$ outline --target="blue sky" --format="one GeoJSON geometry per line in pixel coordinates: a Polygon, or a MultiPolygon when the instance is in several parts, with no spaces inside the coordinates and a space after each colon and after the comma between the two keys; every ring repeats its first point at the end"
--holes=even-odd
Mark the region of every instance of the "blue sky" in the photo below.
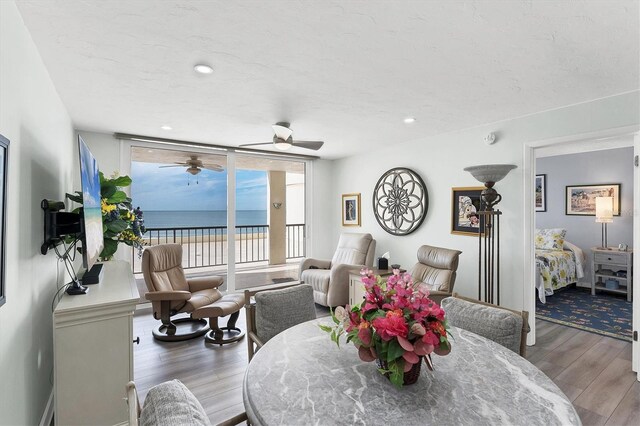
{"type": "MultiPolygon", "coordinates": [[[[134,207],[140,206],[143,211],[148,210],[226,210],[227,184],[227,171],[215,172],[204,168],[198,175],[193,176],[186,172],[186,167],[158,168],[163,164],[153,163],[132,162],[131,171],[132,184],[131,191],[134,207]]],[[[267,175],[266,171],[244,170],[236,170],[236,210],[266,210],[267,204],[267,175]]]]}

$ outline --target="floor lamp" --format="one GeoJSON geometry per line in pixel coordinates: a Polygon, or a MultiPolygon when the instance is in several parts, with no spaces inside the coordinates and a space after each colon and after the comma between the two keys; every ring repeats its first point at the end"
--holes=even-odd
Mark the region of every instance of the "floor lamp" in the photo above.
{"type": "Polygon", "coordinates": [[[601,247],[598,249],[609,250],[607,243],[607,224],[613,222],[613,197],[596,197],[595,201],[596,209],[596,222],[602,224],[601,247]]]}
{"type": "Polygon", "coordinates": [[[493,188],[496,182],[501,181],[516,165],[495,164],[468,167],[464,169],[485,186],[481,194],[481,200],[480,211],[476,212],[481,218],[478,243],[479,248],[478,267],[478,299],[493,304],[495,295],[496,304],[500,305],[500,217],[502,212],[494,207],[503,199],[501,195],[493,188]]]}

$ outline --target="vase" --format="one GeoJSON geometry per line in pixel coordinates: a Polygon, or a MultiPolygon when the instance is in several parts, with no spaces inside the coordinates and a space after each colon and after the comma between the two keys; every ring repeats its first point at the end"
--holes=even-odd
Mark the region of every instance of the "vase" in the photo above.
{"type": "MultiPolygon", "coordinates": [[[[408,385],[415,384],[420,376],[421,368],[422,361],[424,357],[421,356],[419,363],[413,364],[411,369],[404,373],[403,385],[408,385]]],[[[380,359],[376,359],[376,363],[377,367],[386,370],[388,366],[386,361],[380,359]]],[[[384,373],[384,376],[389,379],[390,373],[384,373]]]]}

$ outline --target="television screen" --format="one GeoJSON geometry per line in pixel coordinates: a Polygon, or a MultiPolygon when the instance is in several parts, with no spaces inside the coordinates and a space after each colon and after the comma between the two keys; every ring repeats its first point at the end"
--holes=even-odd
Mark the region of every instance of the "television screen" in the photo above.
{"type": "Polygon", "coordinates": [[[81,178],[81,184],[83,203],[83,216],[82,220],[83,228],[83,234],[82,238],[83,246],[83,262],[85,268],[90,269],[96,262],[103,248],[103,229],[101,207],[101,190],[98,165],[96,160],[80,135],[78,137],[81,178]]]}

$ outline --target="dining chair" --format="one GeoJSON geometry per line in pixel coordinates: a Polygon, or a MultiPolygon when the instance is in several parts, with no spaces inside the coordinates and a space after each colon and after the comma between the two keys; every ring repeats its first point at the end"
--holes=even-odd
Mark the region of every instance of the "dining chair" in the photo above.
{"type": "Polygon", "coordinates": [[[445,312],[448,324],[480,335],[501,345],[524,357],[526,353],[526,336],[530,330],[527,311],[517,311],[462,296],[454,292],[453,295],[442,300],[441,305],[445,312]]]}
{"type": "Polygon", "coordinates": [[[245,290],[245,305],[247,329],[248,355],[249,362],[253,357],[255,352],[274,336],[283,331],[293,326],[316,318],[316,312],[312,286],[305,284],[295,284],[276,288],[253,291],[245,290]]]}
{"type": "Polygon", "coordinates": [[[355,233],[344,233],[340,235],[336,250],[331,260],[308,258],[303,259],[300,263],[299,276],[300,282],[310,284],[313,289],[314,302],[329,307],[344,306],[349,302],[349,272],[355,269],[359,270],[365,267],[371,268],[373,265],[376,241],[371,234],[355,233]]]}

